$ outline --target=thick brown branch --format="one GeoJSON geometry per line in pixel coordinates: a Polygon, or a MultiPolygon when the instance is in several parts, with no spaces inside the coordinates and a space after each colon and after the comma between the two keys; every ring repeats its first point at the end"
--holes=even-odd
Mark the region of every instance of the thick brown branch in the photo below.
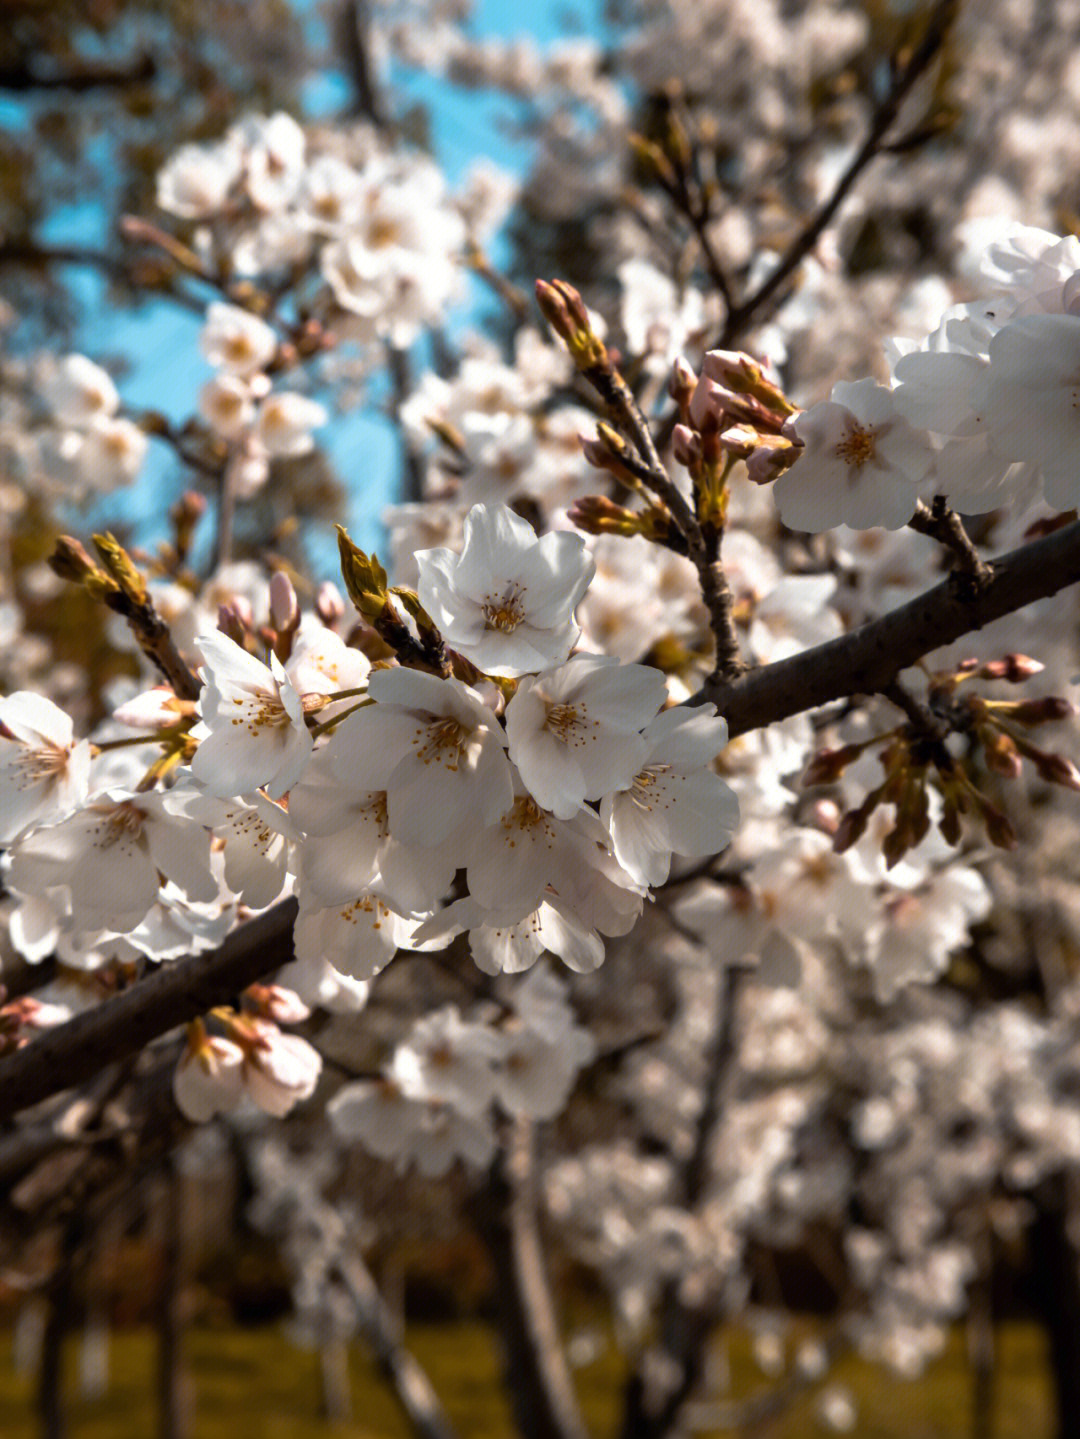
{"type": "Polygon", "coordinates": [[[932,651],[1080,580],[1080,522],[1075,522],[1043,538],[1028,543],[989,563],[990,577],[974,594],[960,593],[952,577],[890,613],[836,639],[792,657],[749,672],[728,683],[706,682],[696,699],[713,701],[727,720],[732,737],[852,695],[880,693],[888,688],[899,672],[932,651]]]}
{"type": "Polygon", "coordinates": [[[214,952],[167,964],[119,995],[41,1035],[0,1062],[0,1121],[95,1075],[102,1067],[137,1052],[166,1031],[231,999],[236,993],[292,959],[292,928],[298,906],[292,898],[236,929],[214,952]]]}

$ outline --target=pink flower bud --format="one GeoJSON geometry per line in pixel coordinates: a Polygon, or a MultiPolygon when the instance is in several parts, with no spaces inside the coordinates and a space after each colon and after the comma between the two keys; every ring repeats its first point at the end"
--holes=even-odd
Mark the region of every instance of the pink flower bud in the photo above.
{"type": "Polygon", "coordinates": [[[699,462],[702,455],[702,446],[701,437],[686,424],[675,424],[672,433],[672,443],[674,456],[678,463],[688,468],[699,462]]]}
{"type": "Polygon", "coordinates": [[[318,591],[316,602],[316,611],[323,624],[332,629],[343,617],[345,613],[345,606],[340,592],[331,580],[323,582],[318,591]]]}
{"type": "Polygon", "coordinates": [[[156,686],[133,697],[114,711],[113,718],[119,723],[134,729],[152,731],[175,724],[179,717],[176,698],[171,689],[166,686],[156,686]]]}
{"type": "Polygon", "coordinates": [[[280,632],[290,630],[299,620],[299,610],[296,593],[291,580],[285,571],[274,571],[271,579],[269,599],[271,623],[280,632]]]}

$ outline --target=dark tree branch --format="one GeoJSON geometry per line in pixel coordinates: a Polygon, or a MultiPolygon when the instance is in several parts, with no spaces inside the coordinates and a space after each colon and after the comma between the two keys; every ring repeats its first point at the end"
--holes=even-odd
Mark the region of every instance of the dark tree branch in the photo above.
{"type": "Polygon", "coordinates": [[[233,998],[239,991],[293,959],[292,930],[298,904],[291,898],[233,931],[216,951],[165,965],[122,993],[44,1033],[0,1062],[0,1121],[93,1076],[105,1066],[141,1050],[159,1035],[233,998]]]}
{"type": "Polygon", "coordinates": [[[727,683],[707,682],[695,699],[713,701],[727,720],[731,737],[856,694],[877,694],[888,689],[898,673],[932,651],[1040,599],[1047,598],[1080,580],[1080,522],[1075,522],[988,563],[990,576],[975,593],[966,592],[953,576],[903,606],[844,635],[792,657],[746,673],[727,683]]]}
{"type": "Polygon", "coordinates": [[[382,125],[385,119],[380,97],[372,72],[370,56],[370,17],[368,0],[346,0],[341,15],[340,28],[343,44],[345,64],[353,87],[353,98],[349,113],[356,118],[367,119],[377,126],[382,125]]]}
{"type": "Polygon", "coordinates": [[[21,268],[28,271],[45,272],[53,266],[71,266],[95,269],[121,283],[149,289],[183,307],[201,315],[205,313],[205,302],[175,285],[174,278],[156,261],[127,257],[86,245],[49,245],[27,238],[12,238],[0,242],[0,268],[21,268]]]}
{"type": "Polygon", "coordinates": [[[154,79],[157,73],[157,66],[153,56],[147,53],[125,62],[90,61],[76,64],[65,70],[42,71],[35,66],[30,56],[0,67],[0,91],[24,92],[60,89],[79,92],[103,88],[119,88],[146,83],[154,79]]]}

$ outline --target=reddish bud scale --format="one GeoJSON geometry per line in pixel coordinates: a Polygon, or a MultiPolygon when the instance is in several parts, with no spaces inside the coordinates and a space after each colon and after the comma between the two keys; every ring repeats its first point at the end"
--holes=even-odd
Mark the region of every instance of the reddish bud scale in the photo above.
{"type": "Polygon", "coordinates": [[[978,671],[979,677],[989,680],[1002,680],[1009,683],[1022,683],[1043,671],[1045,666],[1036,660],[1019,653],[1010,653],[1002,658],[983,665],[978,671]]]}

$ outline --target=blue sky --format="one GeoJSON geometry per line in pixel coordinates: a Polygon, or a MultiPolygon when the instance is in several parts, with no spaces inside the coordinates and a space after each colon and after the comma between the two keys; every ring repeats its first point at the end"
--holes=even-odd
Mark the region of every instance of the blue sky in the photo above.
{"type": "MultiPolygon", "coordinates": [[[[77,343],[94,358],[126,357],[129,367],[120,381],[121,396],[133,407],[159,409],[178,422],[192,412],[198,388],[210,373],[197,348],[200,317],[165,301],[153,300],[132,311],[107,303],[105,284],[96,272],[81,268],[70,273],[82,314],[77,343]]],[[[486,154],[514,173],[522,173],[529,163],[529,141],[508,135],[505,121],[514,119],[514,102],[490,92],[466,93],[424,75],[397,73],[392,78],[394,92],[429,106],[434,151],[452,183],[462,178],[474,160],[486,154]]],[[[364,412],[334,417],[318,437],[347,488],[356,477],[344,521],[359,544],[369,548],[382,544],[379,514],[392,497],[399,468],[397,438],[391,425],[379,414],[364,412]]],[[[564,35],[601,32],[601,0],[577,6],[573,23],[566,23],[566,0],[542,0],[525,8],[508,0],[477,0],[470,28],[475,35],[517,36],[526,27],[541,45],[564,35]]],[[[117,516],[132,524],[143,543],[163,537],[163,514],[184,483],[169,452],[157,442],[138,486],[104,502],[94,522],[117,516]]],[[[107,245],[103,208],[89,201],[55,211],[43,236],[50,241],[107,245]]],[[[317,74],[306,87],[305,104],[310,116],[333,115],[348,102],[348,86],[341,75],[317,74]]],[[[321,572],[331,573],[335,549],[332,534],[324,545],[316,536],[309,548],[321,572]]],[[[21,121],[19,111],[0,110],[0,126],[21,121]]],[[[298,8],[311,12],[313,26],[320,24],[309,0],[297,0],[298,8]]]]}

